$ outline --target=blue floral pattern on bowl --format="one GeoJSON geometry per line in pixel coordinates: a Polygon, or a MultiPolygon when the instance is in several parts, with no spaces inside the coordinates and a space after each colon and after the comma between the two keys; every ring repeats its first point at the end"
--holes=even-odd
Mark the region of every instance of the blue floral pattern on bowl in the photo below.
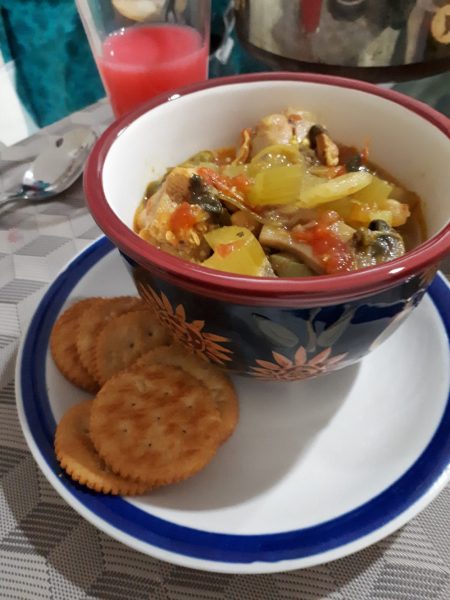
{"type": "Polygon", "coordinates": [[[154,309],[159,319],[171,332],[175,340],[202,359],[219,365],[234,373],[269,380],[299,380],[314,377],[346,366],[358,361],[393,333],[422,298],[436,271],[435,267],[409,279],[397,286],[364,298],[324,307],[285,307],[230,303],[208,296],[208,290],[202,295],[183,288],[180,284],[174,285],[147,270],[142,269],[125,257],[139,293],[154,309]]]}

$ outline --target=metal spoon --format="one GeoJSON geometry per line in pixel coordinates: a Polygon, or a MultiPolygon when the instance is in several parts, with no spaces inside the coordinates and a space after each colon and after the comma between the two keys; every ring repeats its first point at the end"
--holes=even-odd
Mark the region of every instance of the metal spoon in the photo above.
{"type": "Polygon", "coordinates": [[[82,173],[86,159],[96,139],[95,133],[87,127],[77,127],[64,134],[58,141],[57,145],[48,148],[38,155],[28,168],[23,176],[21,186],[17,189],[0,196],[0,205],[13,200],[39,201],[48,199],[59,194],[68,188],[82,173]]]}

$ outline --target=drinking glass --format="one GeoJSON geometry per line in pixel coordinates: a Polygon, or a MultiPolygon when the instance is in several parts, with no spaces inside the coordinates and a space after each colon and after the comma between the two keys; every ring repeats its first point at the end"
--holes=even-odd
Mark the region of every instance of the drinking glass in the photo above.
{"type": "Polygon", "coordinates": [[[193,82],[205,80],[208,74],[209,37],[210,19],[210,0],[75,0],[100,74],[116,117],[122,115],[153,96],[193,82]]]}

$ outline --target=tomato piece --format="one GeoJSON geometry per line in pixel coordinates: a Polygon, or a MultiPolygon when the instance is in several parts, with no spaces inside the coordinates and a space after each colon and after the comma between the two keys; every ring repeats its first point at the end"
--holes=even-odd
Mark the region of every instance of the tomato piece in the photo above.
{"type": "Polygon", "coordinates": [[[260,243],[254,235],[246,228],[233,225],[231,226],[226,226],[207,232],[204,237],[214,252],[212,256],[205,260],[202,264],[207,267],[226,272],[252,276],[263,276],[273,274],[269,261],[260,243]]]}
{"type": "Polygon", "coordinates": [[[344,248],[339,252],[338,248],[334,248],[333,253],[327,256],[326,261],[325,269],[328,274],[336,273],[344,271],[353,271],[353,258],[348,252],[346,248],[344,248]]]}
{"type": "Polygon", "coordinates": [[[318,224],[320,227],[320,229],[326,228],[328,226],[342,219],[341,218],[338,212],[333,210],[328,210],[330,211],[325,211],[320,214],[318,218],[318,224]]]}
{"type": "Polygon", "coordinates": [[[216,157],[215,161],[219,166],[227,165],[231,164],[233,160],[235,160],[236,156],[236,152],[234,147],[224,147],[216,151],[216,157]]]}
{"type": "Polygon", "coordinates": [[[237,250],[243,246],[243,242],[239,240],[239,241],[227,243],[220,244],[216,246],[215,251],[221,258],[225,258],[231,254],[233,252],[237,250]]]}
{"type": "Polygon", "coordinates": [[[196,224],[197,220],[195,215],[192,210],[192,206],[185,201],[178,206],[172,214],[170,218],[170,229],[175,233],[192,228],[196,224]]]}
{"type": "Polygon", "coordinates": [[[345,165],[338,165],[337,167],[333,167],[334,171],[334,172],[330,178],[338,177],[347,173],[347,170],[345,165]]]}
{"type": "Polygon", "coordinates": [[[367,164],[369,159],[369,143],[367,140],[361,152],[360,153],[361,159],[364,164],[367,164]]]}
{"type": "Polygon", "coordinates": [[[225,195],[232,197],[242,202],[243,200],[243,194],[238,191],[235,184],[233,184],[233,179],[237,178],[230,178],[224,175],[222,175],[207,167],[201,167],[197,169],[197,173],[207,184],[212,186],[225,195]]]}
{"type": "Polygon", "coordinates": [[[353,270],[353,256],[348,245],[340,239],[330,227],[334,223],[341,219],[336,211],[326,211],[320,215],[315,224],[307,229],[293,231],[291,235],[297,241],[301,241],[310,245],[315,256],[320,259],[324,267],[326,273],[331,274],[340,272],[353,270]]]}
{"type": "Polygon", "coordinates": [[[244,195],[245,195],[247,191],[250,184],[249,178],[245,176],[247,175],[241,174],[230,179],[230,184],[237,189],[237,191],[244,195]]]}
{"type": "Polygon", "coordinates": [[[297,241],[305,242],[309,244],[311,244],[312,241],[314,237],[314,233],[313,229],[308,229],[310,230],[300,231],[293,231],[292,233],[292,237],[297,241]]]}
{"type": "Polygon", "coordinates": [[[351,146],[339,145],[339,162],[342,166],[343,165],[353,157],[357,151],[354,147],[351,146]]]}

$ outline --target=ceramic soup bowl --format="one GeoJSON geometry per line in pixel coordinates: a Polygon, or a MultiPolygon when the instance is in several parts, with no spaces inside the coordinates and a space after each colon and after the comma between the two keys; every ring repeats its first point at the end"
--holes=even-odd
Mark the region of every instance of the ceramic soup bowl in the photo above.
{"type": "Polygon", "coordinates": [[[122,253],[141,296],[153,306],[161,320],[190,351],[233,372],[261,379],[296,380],[312,377],[355,363],[376,347],[393,332],[420,301],[435,274],[439,261],[450,250],[450,148],[448,119],[430,108],[408,97],[366,83],[326,76],[288,73],[271,73],[214,80],[189,87],[165,97],[159,97],[115,122],[99,139],[89,159],[85,174],[85,191],[89,207],[97,223],[122,253]],[[133,216],[148,183],[199,150],[234,144],[241,129],[254,123],[264,115],[282,110],[289,105],[311,111],[326,125],[333,138],[347,145],[362,147],[366,139],[370,140],[371,160],[421,197],[428,233],[427,240],[400,258],[377,266],[345,274],[294,279],[245,277],[207,269],[163,252],[150,245],[132,231],[133,216]]]}

